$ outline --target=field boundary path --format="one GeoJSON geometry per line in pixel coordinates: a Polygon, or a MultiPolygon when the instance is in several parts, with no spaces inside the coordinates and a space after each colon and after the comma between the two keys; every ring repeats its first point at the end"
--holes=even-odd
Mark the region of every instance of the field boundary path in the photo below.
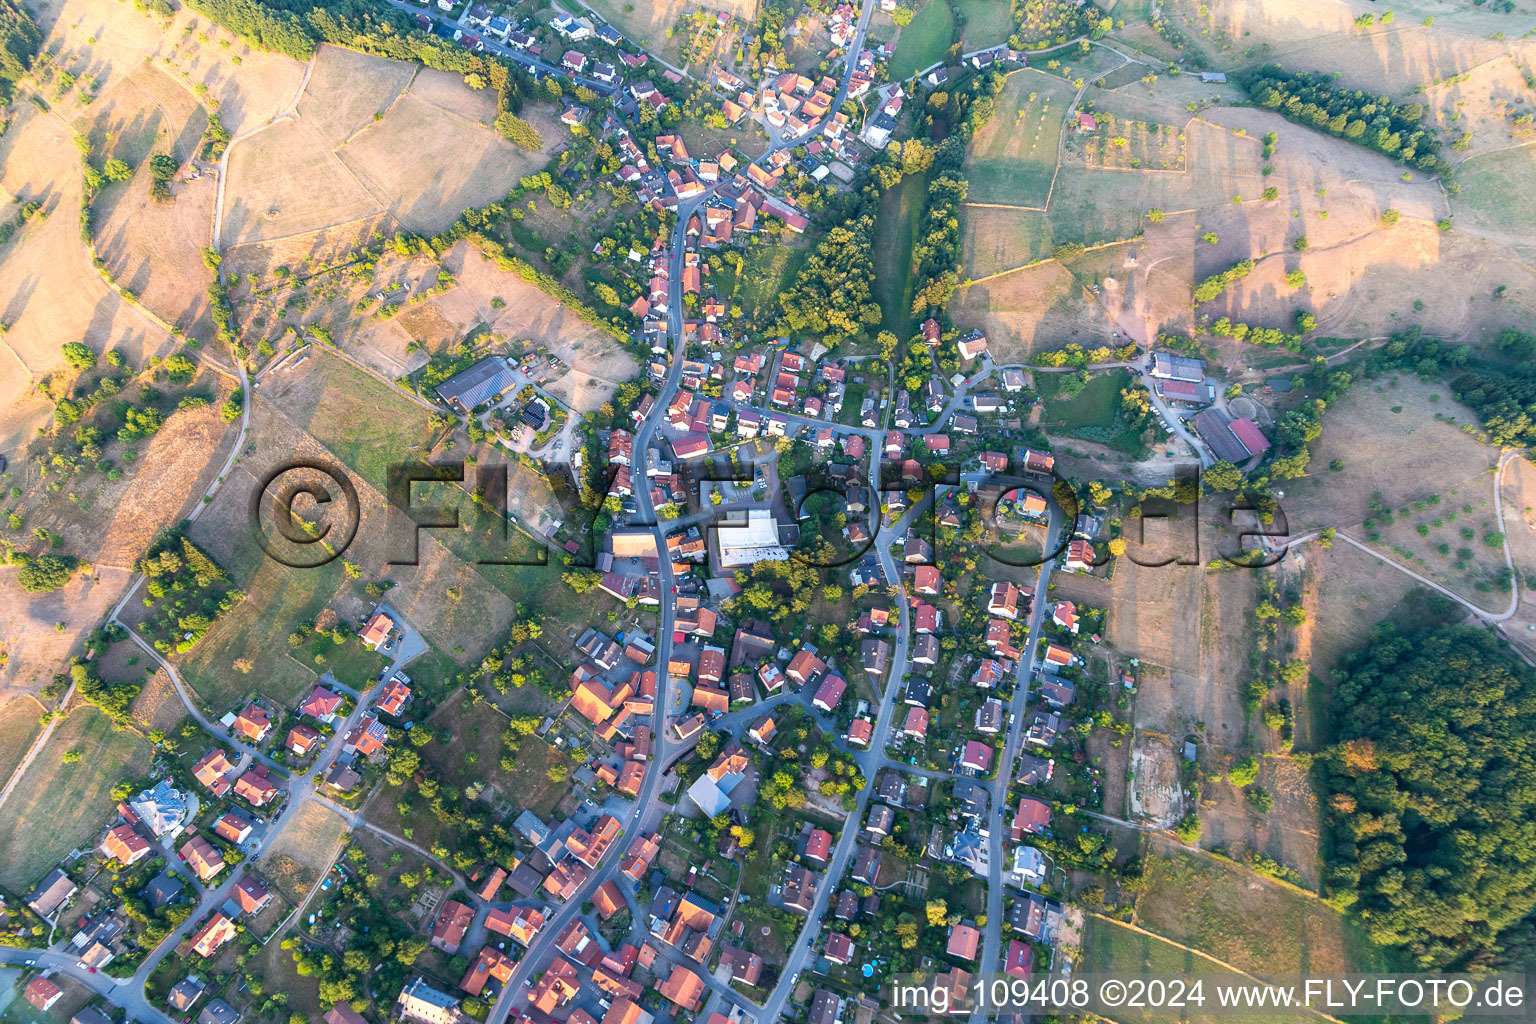
{"type": "MultiPolygon", "coordinates": [[[[1484,609],[1440,584],[1426,577],[1335,527],[1335,537],[1389,565],[1456,602],[1482,620],[1497,624],[1511,619],[1518,612],[1520,596],[1520,582],[1514,578],[1515,570],[1505,524],[1501,487],[1503,473],[1510,461],[1527,455],[1525,450],[1510,449],[1502,453],[1493,476],[1494,508],[1498,530],[1503,539],[1502,544],[1506,567],[1511,573],[1511,596],[1508,608],[1502,612],[1492,612],[1484,609]]],[[[1269,552],[1286,552],[1291,548],[1318,539],[1324,528],[1320,527],[1299,537],[1286,539],[1283,544],[1278,543],[1272,546],[1266,540],[1262,550],[1269,552]]]]}
{"type": "Polygon", "coordinates": [[[58,726],[68,716],[63,713],[75,691],[75,685],[72,681],[49,722],[34,742],[22,760],[13,771],[3,790],[0,790],[0,807],[4,804],[18,783],[58,726]]]}
{"type": "MultiPolygon", "coordinates": [[[[1266,984],[1262,979],[1234,965],[1200,949],[1181,943],[1135,924],[1123,921],[1089,910],[1087,915],[1104,922],[1159,941],[1208,961],[1260,985],[1266,984]]],[[[1308,1006],[1294,1007],[1335,1024],[1346,1024],[1338,1018],[1308,1006]]]]}

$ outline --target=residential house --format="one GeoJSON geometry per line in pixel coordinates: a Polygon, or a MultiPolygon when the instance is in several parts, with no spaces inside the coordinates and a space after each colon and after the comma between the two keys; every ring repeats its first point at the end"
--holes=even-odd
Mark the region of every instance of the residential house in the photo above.
{"type": "Polygon", "coordinates": [[[1031,797],[1025,796],[1020,798],[1019,804],[1010,827],[1010,835],[1013,842],[1020,842],[1025,836],[1045,833],[1050,825],[1052,815],[1050,805],[1044,801],[1031,797]]]}
{"type": "Polygon", "coordinates": [[[946,947],[946,953],[952,957],[974,962],[977,958],[981,940],[981,933],[973,924],[961,923],[952,928],[946,947]]]}
{"type": "Polygon", "coordinates": [[[202,927],[195,932],[191,939],[193,951],[205,958],[212,958],[220,948],[235,937],[238,931],[234,922],[222,913],[216,911],[202,927]]]}
{"type": "Polygon", "coordinates": [[[217,797],[224,795],[232,786],[227,777],[235,767],[228,759],[222,749],[215,748],[206,752],[193,767],[193,773],[197,780],[207,788],[217,797]]]}
{"type": "Polygon", "coordinates": [[[450,956],[457,954],[474,915],[473,908],[454,900],[446,900],[439,908],[438,913],[430,932],[430,944],[450,956]]]}
{"type": "Polygon", "coordinates": [[[206,883],[224,869],[225,863],[219,851],[200,835],[194,835],[179,850],[180,856],[196,874],[201,881],[206,883]]]}
{"type": "MultiPolygon", "coordinates": [[[[365,623],[359,634],[360,641],[369,649],[376,650],[387,643],[390,634],[394,628],[394,623],[390,615],[380,610],[374,612],[365,623]]],[[[497,381],[504,380],[503,391],[511,387],[513,380],[501,359],[487,359],[476,365],[478,367],[490,362],[500,363],[497,381]],[[505,374],[504,379],[499,374],[505,374]]],[[[451,385],[459,378],[455,376],[444,387],[451,385]]],[[[473,406],[461,410],[466,416],[473,406]]],[[[477,368],[473,367],[464,374],[472,373],[477,368]]],[[[439,395],[444,390],[440,386],[439,395]]]]}
{"type": "Polygon", "coordinates": [[[260,807],[272,801],[278,793],[278,787],[270,780],[268,767],[264,764],[258,764],[247,771],[235,782],[234,793],[256,807],[260,807]]]}
{"type": "Polygon", "coordinates": [[[235,734],[253,743],[260,744],[270,732],[272,725],[269,713],[263,708],[253,702],[247,705],[236,718],[233,725],[235,734]]]}
{"type": "Polygon", "coordinates": [[[152,849],[151,845],[128,824],[121,824],[109,830],[98,848],[104,856],[117,860],[121,865],[126,867],[150,856],[152,849]]]}

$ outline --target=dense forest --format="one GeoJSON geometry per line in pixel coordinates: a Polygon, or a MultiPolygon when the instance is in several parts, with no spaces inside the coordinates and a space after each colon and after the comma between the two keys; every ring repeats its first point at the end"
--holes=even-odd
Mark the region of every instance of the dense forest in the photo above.
{"type": "Polygon", "coordinates": [[[872,202],[860,212],[828,230],[802,267],[792,287],[779,295],[782,309],[781,329],[789,333],[826,335],[831,340],[839,340],[859,334],[867,327],[877,326],[881,321],[881,309],[872,297],[871,282],[876,278],[871,248],[876,219],[872,202]]]}
{"type": "Polygon", "coordinates": [[[1491,630],[1449,626],[1408,635],[1385,623],[1335,673],[1336,692],[1331,715],[1337,741],[1316,760],[1325,834],[1326,885],[1330,899],[1357,915],[1376,943],[1401,950],[1418,970],[1459,970],[1500,965],[1536,941],[1536,786],[1536,672],[1519,660],[1491,630]]]}
{"type": "Polygon", "coordinates": [[[0,0],[0,99],[9,99],[17,82],[26,74],[41,44],[41,33],[31,16],[23,7],[8,0],[0,0]]]}
{"type": "Polygon", "coordinates": [[[1419,103],[1395,104],[1387,97],[1373,97],[1360,90],[1333,89],[1331,75],[1309,72],[1287,72],[1272,64],[1256,71],[1242,81],[1250,96],[1260,105],[1274,110],[1292,121],[1339,136],[1431,173],[1447,171],[1450,167],[1438,154],[1440,141],[1435,131],[1422,123],[1423,109],[1419,103]]]}

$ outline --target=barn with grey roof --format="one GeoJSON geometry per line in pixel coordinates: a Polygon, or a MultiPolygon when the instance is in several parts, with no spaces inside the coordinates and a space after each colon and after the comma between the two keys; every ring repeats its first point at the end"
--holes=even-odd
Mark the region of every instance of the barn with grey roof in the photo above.
{"type": "Polygon", "coordinates": [[[479,405],[499,397],[515,385],[516,379],[504,359],[492,356],[484,359],[454,376],[435,389],[437,395],[447,404],[462,413],[467,414],[479,405]]]}

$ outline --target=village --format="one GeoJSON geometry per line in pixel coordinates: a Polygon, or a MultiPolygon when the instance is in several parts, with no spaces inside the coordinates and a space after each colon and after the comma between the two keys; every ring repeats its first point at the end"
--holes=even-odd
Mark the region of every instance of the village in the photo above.
{"type": "MultiPolygon", "coordinates": [[[[889,985],[915,975],[946,991],[949,1017],[973,1017],[982,979],[1064,983],[1084,973],[1212,968],[1249,978],[1297,943],[1248,940],[1276,920],[1319,942],[1318,965],[1382,969],[1395,963],[1348,909],[1319,820],[1355,814],[1354,797],[1318,803],[1335,685],[1318,677],[1387,620],[1364,618],[1372,588],[1391,599],[1392,626],[1516,622],[1521,605],[1500,483],[1511,452],[1464,454],[1485,437],[1457,403],[1504,391],[1437,388],[1431,370],[1462,372],[1467,351],[1411,332],[1386,339],[1378,364],[1345,361],[1385,340],[1323,337],[1298,298],[1284,329],[1240,322],[1215,304],[1264,260],[1212,256],[1280,197],[1268,160],[1308,149],[1266,129],[1302,103],[1248,99],[1156,12],[1127,30],[1119,6],[1034,0],[994,11],[968,0],[684,4],[381,0],[377,11],[245,22],[222,0],[188,1],[220,48],[289,62],[258,127],[210,100],[196,148],[164,187],[212,190],[205,340],[168,332],[198,358],[62,352],[97,390],[58,401],[16,481],[7,564],[38,602],[67,586],[116,590],[29,612],[60,654],[30,689],[0,812],[37,830],[0,893],[0,1019],[47,1024],[895,1024],[889,985]],[[21,485],[90,513],[71,479],[131,477],[148,451],[102,450],[92,422],[59,439],[71,409],[125,418],[116,445],[154,418],[118,395],[130,382],[141,406],[199,419],[210,453],[169,514],[101,557],[20,512],[21,485]],[[1463,451],[1465,495],[1393,497],[1323,430],[1324,410],[1359,429],[1351,385],[1390,398],[1404,425],[1384,448],[1463,451]],[[404,110],[481,146],[440,190],[451,216],[380,201],[382,169],[349,163],[404,110]],[[267,128],[325,136],[279,203],[224,202],[229,151],[267,128]],[[1101,242],[1068,230],[1057,210],[1080,174],[1165,174],[1128,227],[1106,212],[1101,242]],[[1232,187],[1181,236],[1187,155],[1254,163],[1248,199],[1232,187]],[[355,181],[368,200],[325,223],[295,183],[322,172],[355,181]],[[1324,523],[1323,465],[1370,509],[1355,539],[1324,523]],[[1319,569],[1344,555],[1352,564],[1348,630],[1318,607],[1319,569]],[[1176,253],[1193,302],[1158,305],[1147,238],[1176,253]],[[1516,590],[1508,613],[1482,609],[1431,570],[1410,529],[1481,593],[1516,590]],[[353,72],[380,93],[333,109],[313,100],[353,72]],[[1170,103],[1189,120],[1149,128],[1139,104],[1170,103]],[[1018,298],[1018,271],[1058,276],[1018,298]]],[[[1275,252],[1294,262],[1327,251],[1300,235],[1275,252]]],[[[1328,220],[1320,185],[1288,217],[1328,220]]],[[[162,438],[161,461],[195,446],[162,438]]]]}

